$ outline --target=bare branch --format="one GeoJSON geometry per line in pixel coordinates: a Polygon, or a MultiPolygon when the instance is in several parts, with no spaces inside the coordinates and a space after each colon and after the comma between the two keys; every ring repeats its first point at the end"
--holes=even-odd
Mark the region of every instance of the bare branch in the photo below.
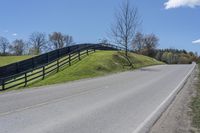
{"type": "Polygon", "coordinates": [[[131,44],[134,37],[137,29],[140,23],[140,18],[139,20],[138,12],[137,8],[131,6],[129,1],[127,0],[126,2],[122,3],[122,6],[121,4],[117,13],[116,11],[115,18],[115,24],[112,25],[111,29],[111,33],[115,42],[116,43],[123,46],[126,50],[126,56],[127,54],[128,48],[131,44]]]}
{"type": "Polygon", "coordinates": [[[4,56],[6,53],[7,48],[8,50],[9,45],[9,41],[4,37],[0,37],[0,46],[1,52],[4,56]]]}
{"type": "Polygon", "coordinates": [[[53,33],[49,35],[49,39],[50,41],[53,45],[54,49],[57,49],[65,47],[63,46],[68,46],[72,44],[73,44],[73,37],[69,35],[62,34],[61,32],[53,32],[53,33]]]}
{"type": "Polygon", "coordinates": [[[45,46],[47,42],[46,39],[46,35],[43,33],[37,32],[35,32],[31,34],[29,40],[30,44],[32,45],[32,49],[29,51],[34,54],[38,54],[42,53],[42,50],[45,46]]]}
{"type": "Polygon", "coordinates": [[[21,55],[25,54],[26,53],[26,49],[27,43],[25,43],[21,38],[20,40],[16,39],[17,40],[13,41],[12,45],[10,46],[10,50],[14,52],[14,54],[18,56],[21,55]]]}

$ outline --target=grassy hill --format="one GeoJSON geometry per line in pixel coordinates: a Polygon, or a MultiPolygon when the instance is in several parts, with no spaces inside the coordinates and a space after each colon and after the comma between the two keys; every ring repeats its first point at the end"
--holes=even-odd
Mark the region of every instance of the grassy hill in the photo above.
{"type": "Polygon", "coordinates": [[[27,59],[33,57],[29,55],[25,56],[0,56],[0,66],[8,65],[9,64],[19,61],[27,59]]]}
{"type": "Polygon", "coordinates": [[[128,64],[128,63],[126,59],[123,55],[122,53],[115,51],[98,51],[94,53],[82,59],[82,60],[71,66],[66,69],[61,70],[60,72],[47,77],[43,80],[32,83],[29,87],[39,86],[53,84],[60,83],[87,78],[106,75],[112,73],[120,72],[128,70],[132,70],[138,68],[146,66],[162,64],[164,64],[152,58],[141,55],[138,55],[133,53],[129,53],[130,61],[134,64],[134,68],[124,66],[128,64]]]}

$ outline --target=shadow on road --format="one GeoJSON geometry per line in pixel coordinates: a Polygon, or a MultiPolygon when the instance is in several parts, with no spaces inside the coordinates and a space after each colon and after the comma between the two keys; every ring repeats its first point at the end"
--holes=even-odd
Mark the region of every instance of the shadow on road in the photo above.
{"type": "Polygon", "coordinates": [[[143,71],[155,72],[159,72],[160,70],[159,69],[147,68],[142,68],[138,70],[143,71]]]}

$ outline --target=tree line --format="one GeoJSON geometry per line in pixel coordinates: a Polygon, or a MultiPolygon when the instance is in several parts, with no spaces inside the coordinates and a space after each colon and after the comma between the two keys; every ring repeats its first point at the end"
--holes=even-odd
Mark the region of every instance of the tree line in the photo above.
{"type": "Polygon", "coordinates": [[[138,32],[135,36],[132,43],[132,47],[134,52],[140,54],[152,57],[160,61],[164,62],[168,64],[188,64],[193,62],[193,61],[197,62],[199,59],[197,52],[187,52],[186,50],[170,49],[158,49],[157,47],[159,43],[159,39],[156,35],[152,34],[143,35],[142,33],[138,32]]]}
{"type": "Polygon", "coordinates": [[[160,50],[156,50],[156,54],[154,58],[156,58],[156,59],[166,63],[169,64],[189,64],[193,62],[194,60],[194,62],[198,62],[199,60],[198,54],[195,52],[196,53],[192,52],[187,52],[186,50],[170,49],[158,49],[160,50]]]}
{"type": "Polygon", "coordinates": [[[36,55],[53,50],[61,48],[74,44],[74,41],[72,36],[58,32],[53,32],[53,33],[48,35],[48,37],[45,33],[39,32],[35,32],[30,35],[28,40],[27,41],[22,39],[17,39],[10,43],[8,39],[4,37],[0,36],[0,55],[17,55],[17,56],[30,54],[31,55],[36,55]]]}
{"type": "Polygon", "coordinates": [[[168,64],[188,64],[193,62],[193,61],[197,62],[199,59],[197,52],[187,52],[186,50],[170,49],[158,49],[157,47],[159,44],[159,39],[156,35],[152,34],[149,34],[145,35],[139,32],[135,34],[135,36],[132,43],[132,47],[134,52],[140,54],[152,57],[160,61],[164,62],[168,64]]]}

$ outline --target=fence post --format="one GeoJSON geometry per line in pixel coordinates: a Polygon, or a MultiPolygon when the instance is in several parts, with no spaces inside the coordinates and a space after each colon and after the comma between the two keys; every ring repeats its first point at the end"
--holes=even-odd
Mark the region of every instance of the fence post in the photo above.
{"type": "Polygon", "coordinates": [[[78,52],[78,56],[79,60],[81,60],[80,55],[80,49],[78,52]]]}
{"type": "Polygon", "coordinates": [[[24,78],[25,78],[25,82],[24,87],[28,86],[27,85],[27,73],[25,73],[24,78]]]}
{"type": "Polygon", "coordinates": [[[87,55],[89,55],[88,50],[87,48],[87,55]]]}
{"type": "Polygon", "coordinates": [[[59,59],[57,59],[57,73],[59,70],[59,59]]]}
{"type": "Polygon", "coordinates": [[[49,63],[49,53],[45,54],[47,55],[46,59],[47,57],[47,63],[49,63]]]}
{"type": "Polygon", "coordinates": [[[71,54],[69,52],[69,66],[71,66],[71,54]]]}
{"type": "Polygon", "coordinates": [[[43,66],[43,75],[42,80],[44,80],[45,76],[45,66],[43,66]]]}
{"type": "Polygon", "coordinates": [[[19,63],[17,61],[16,66],[17,70],[16,68],[17,74],[19,71],[19,63]]]}
{"type": "Polygon", "coordinates": [[[94,49],[94,53],[96,51],[94,47],[93,51],[94,49]]]}
{"type": "Polygon", "coordinates": [[[31,61],[32,59],[32,68],[36,67],[34,65],[34,58],[32,57],[31,61]]]}
{"type": "Polygon", "coordinates": [[[60,56],[60,52],[58,48],[57,50],[57,56],[59,59],[60,56]]]}
{"type": "Polygon", "coordinates": [[[2,90],[5,90],[5,82],[3,78],[2,81],[2,90]]]}

